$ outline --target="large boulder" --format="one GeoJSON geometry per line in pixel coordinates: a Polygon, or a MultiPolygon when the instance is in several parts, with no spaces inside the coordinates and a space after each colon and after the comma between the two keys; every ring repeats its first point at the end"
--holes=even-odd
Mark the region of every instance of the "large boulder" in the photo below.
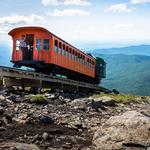
{"type": "Polygon", "coordinates": [[[93,139],[93,144],[95,145],[95,149],[105,149],[109,150],[116,149],[120,149],[127,148],[132,149],[136,148],[138,150],[145,148],[145,149],[148,148],[148,144],[150,147],[150,118],[145,116],[140,113],[136,111],[128,111],[122,114],[122,115],[110,117],[95,133],[93,139]]]}

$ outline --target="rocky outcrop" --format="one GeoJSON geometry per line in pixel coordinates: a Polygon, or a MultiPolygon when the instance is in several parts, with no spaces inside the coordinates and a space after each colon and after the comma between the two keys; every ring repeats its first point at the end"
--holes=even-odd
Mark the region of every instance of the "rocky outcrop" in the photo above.
{"type": "Polygon", "coordinates": [[[96,149],[106,149],[110,150],[115,149],[122,149],[126,147],[144,149],[148,148],[149,145],[150,147],[150,118],[145,116],[140,113],[136,111],[128,111],[120,115],[111,117],[107,120],[105,124],[100,127],[95,133],[93,139],[93,143],[96,147],[96,149]]]}
{"type": "Polygon", "coordinates": [[[100,147],[100,145],[111,149],[110,145],[117,146],[128,148],[138,146],[144,147],[146,149],[146,143],[148,140],[148,136],[149,130],[146,130],[147,126],[147,118],[150,118],[150,101],[149,97],[137,97],[141,103],[131,103],[125,104],[121,103],[117,103],[115,99],[105,96],[99,98],[95,98],[87,96],[81,97],[80,93],[65,93],[61,92],[51,93],[43,93],[42,96],[25,93],[17,94],[13,93],[9,93],[5,90],[0,92],[0,146],[4,146],[0,149],[19,149],[18,146],[32,148],[49,150],[52,149],[76,149],[87,150],[102,149],[105,147],[100,147]],[[35,98],[34,101],[30,98],[35,98]],[[105,139],[108,139],[107,144],[105,139]],[[110,144],[112,139],[113,143],[111,144],[110,144]],[[139,132],[140,136],[137,136],[139,132]],[[134,138],[133,133],[135,136],[134,138]]]}

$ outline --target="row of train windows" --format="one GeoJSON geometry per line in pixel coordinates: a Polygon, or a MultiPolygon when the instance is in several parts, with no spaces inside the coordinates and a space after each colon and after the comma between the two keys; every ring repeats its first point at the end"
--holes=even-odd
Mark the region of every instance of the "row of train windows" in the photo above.
{"type": "Polygon", "coordinates": [[[94,65],[94,61],[92,61],[92,60],[88,58],[86,60],[86,57],[80,53],[79,53],[73,49],[68,47],[69,46],[65,46],[63,43],[63,46],[60,42],[58,46],[58,44],[57,40],[55,40],[55,42],[54,51],[57,52],[57,53],[67,57],[68,58],[69,58],[76,61],[80,63],[88,66],[92,68],[96,67],[94,65]]]}
{"type": "Polygon", "coordinates": [[[49,39],[42,39],[44,40],[40,39],[36,39],[36,49],[39,50],[43,50],[41,49],[48,50],[49,50],[50,46],[50,44],[49,39]]]}
{"type": "MultiPolygon", "coordinates": [[[[39,50],[43,50],[41,49],[48,50],[49,50],[50,46],[50,44],[49,39],[36,39],[36,49],[39,50]]],[[[17,39],[16,42],[16,50],[19,50],[20,48],[20,39],[17,39]]],[[[29,48],[31,45],[27,45],[29,48]]],[[[32,45],[32,46],[33,46],[34,45],[32,45]]]]}

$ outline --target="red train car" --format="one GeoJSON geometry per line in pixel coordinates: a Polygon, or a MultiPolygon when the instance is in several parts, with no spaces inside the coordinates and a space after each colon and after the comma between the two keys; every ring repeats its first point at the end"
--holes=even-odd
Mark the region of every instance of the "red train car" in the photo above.
{"type": "Polygon", "coordinates": [[[13,42],[12,62],[14,63],[14,67],[18,67],[25,66],[33,68],[38,72],[57,74],[61,74],[67,76],[68,78],[87,82],[95,83],[99,80],[100,80],[98,76],[96,74],[96,59],[91,56],[84,53],[70,44],[66,42],[57,36],[53,34],[46,29],[41,27],[20,27],[14,29],[9,32],[9,35],[12,36],[13,42]],[[24,58],[23,53],[19,46],[19,42],[22,35],[25,35],[28,42],[29,47],[26,53],[29,57],[24,58]]]}

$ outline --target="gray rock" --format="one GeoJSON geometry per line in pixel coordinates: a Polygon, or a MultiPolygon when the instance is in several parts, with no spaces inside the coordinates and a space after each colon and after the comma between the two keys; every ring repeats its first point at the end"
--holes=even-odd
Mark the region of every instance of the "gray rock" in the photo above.
{"type": "Polygon", "coordinates": [[[117,102],[112,99],[112,100],[103,99],[105,100],[102,100],[102,104],[106,106],[110,106],[114,107],[117,106],[116,103],[117,102]]]}
{"type": "Polygon", "coordinates": [[[47,94],[47,98],[50,99],[56,99],[57,97],[57,95],[55,94],[47,94]]]}
{"type": "Polygon", "coordinates": [[[66,98],[63,100],[67,103],[71,102],[71,99],[70,98],[66,98]]]}
{"type": "Polygon", "coordinates": [[[24,124],[28,122],[28,118],[27,120],[28,116],[27,114],[20,114],[17,118],[13,118],[13,120],[20,124],[24,124]]]}
{"type": "Polygon", "coordinates": [[[5,88],[0,86],[0,95],[7,95],[8,90],[7,89],[3,89],[5,88]]]}
{"type": "Polygon", "coordinates": [[[99,112],[99,108],[103,110],[105,110],[107,109],[103,106],[102,101],[96,101],[92,100],[92,101],[89,105],[98,112],[99,112]]]}
{"type": "Polygon", "coordinates": [[[150,130],[149,132],[150,126],[150,118],[147,117],[136,111],[128,111],[123,114],[118,116],[114,116],[107,120],[105,124],[96,131],[93,138],[93,143],[96,147],[96,149],[105,149],[109,150],[114,149],[121,149],[127,146],[127,147],[134,148],[138,147],[139,148],[145,148],[147,147],[145,146],[150,144],[150,130]]]}
{"type": "Polygon", "coordinates": [[[36,134],[36,135],[32,137],[32,143],[33,143],[39,140],[40,139],[41,139],[39,135],[40,134],[36,134]]]}
{"type": "Polygon", "coordinates": [[[85,99],[81,99],[83,98],[79,99],[75,99],[69,103],[71,104],[69,105],[76,106],[86,106],[88,101],[85,99]]]}
{"type": "Polygon", "coordinates": [[[4,127],[0,127],[0,132],[1,132],[8,130],[4,127]]]}
{"type": "Polygon", "coordinates": [[[95,102],[101,102],[103,104],[101,105],[110,106],[116,106],[116,101],[112,98],[107,96],[103,96],[101,97],[97,98],[99,99],[94,99],[95,102]]]}
{"type": "Polygon", "coordinates": [[[0,106],[4,107],[8,107],[7,106],[9,107],[9,105],[12,105],[13,103],[13,102],[5,98],[3,99],[4,98],[0,99],[0,106]]]}
{"type": "Polygon", "coordinates": [[[50,117],[46,115],[42,115],[40,116],[39,117],[39,122],[45,124],[50,124],[54,123],[53,119],[50,117]]]}
{"type": "Polygon", "coordinates": [[[15,150],[13,149],[18,150],[40,150],[39,147],[34,144],[19,143],[12,143],[14,142],[10,143],[1,143],[0,148],[1,149],[6,150],[11,149],[15,150]]]}
{"type": "Polygon", "coordinates": [[[64,101],[64,97],[63,96],[59,96],[58,99],[62,101],[63,99],[64,101]]]}
{"type": "Polygon", "coordinates": [[[0,106],[0,115],[3,115],[5,111],[4,112],[4,108],[0,106]]]}
{"type": "Polygon", "coordinates": [[[7,122],[7,124],[12,122],[13,114],[11,113],[7,113],[3,115],[5,116],[3,117],[5,121],[6,124],[7,122]]]}
{"type": "Polygon", "coordinates": [[[12,101],[15,102],[17,101],[17,99],[16,95],[10,95],[12,96],[9,96],[6,98],[12,101]]]}
{"type": "Polygon", "coordinates": [[[0,119],[0,126],[2,126],[4,122],[2,121],[4,120],[0,119]]]}
{"type": "Polygon", "coordinates": [[[112,93],[116,94],[120,94],[120,92],[118,90],[114,89],[113,88],[112,93]]]}
{"type": "Polygon", "coordinates": [[[5,100],[6,98],[4,96],[0,95],[0,100],[5,100]]]}
{"type": "Polygon", "coordinates": [[[43,140],[45,140],[45,141],[49,138],[49,134],[46,132],[45,131],[42,135],[43,140]]]}

